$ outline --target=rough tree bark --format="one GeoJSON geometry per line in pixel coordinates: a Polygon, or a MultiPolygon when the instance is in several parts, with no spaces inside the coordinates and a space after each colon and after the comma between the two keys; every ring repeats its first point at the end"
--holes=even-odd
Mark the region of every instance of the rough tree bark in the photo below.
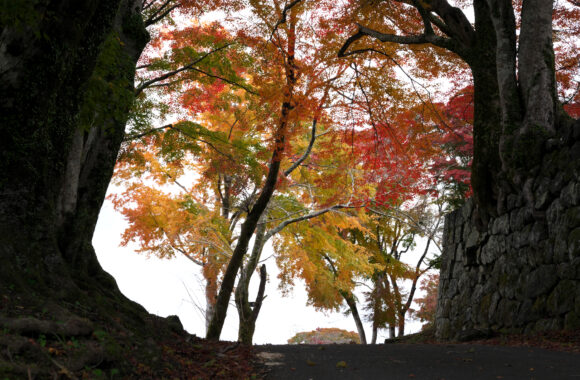
{"type": "Polygon", "coordinates": [[[149,37],[142,24],[138,1],[104,0],[92,2],[39,1],[33,11],[39,18],[31,25],[2,25],[0,40],[1,63],[0,86],[3,90],[0,112],[2,116],[0,166],[2,190],[0,200],[0,239],[2,247],[2,285],[22,289],[32,286],[42,291],[64,296],[77,288],[76,282],[92,281],[97,277],[112,284],[108,276],[100,268],[90,242],[123,135],[131,102],[135,64],[149,37]],[[104,96],[90,92],[95,81],[103,81],[116,87],[104,96]]]}
{"type": "MultiPolygon", "coordinates": [[[[141,12],[141,1],[131,0],[70,1],[65,0],[40,0],[21,7],[10,21],[3,17],[0,27],[0,198],[0,272],[0,325],[18,332],[19,309],[32,317],[27,319],[27,334],[50,333],[46,327],[49,321],[67,321],[56,331],[63,336],[90,335],[97,325],[105,323],[144,338],[148,333],[148,321],[153,320],[143,308],[125,298],[119,291],[113,278],[100,268],[91,242],[92,236],[111,176],[133,98],[133,81],[136,63],[149,37],[144,27],[141,12]]],[[[15,373],[25,367],[14,364],[15,373]]]]}

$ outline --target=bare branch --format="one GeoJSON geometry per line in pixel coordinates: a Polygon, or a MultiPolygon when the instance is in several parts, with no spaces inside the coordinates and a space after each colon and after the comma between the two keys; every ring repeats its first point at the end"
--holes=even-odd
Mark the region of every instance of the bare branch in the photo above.
{"type": "Polygon", "coordinates": [[[447,36],[452,37],[452,32],[442,19],[432,13],[429,13],[428,16],[430,22],[434,25],[442,32],[447,35],[447,36]]]}
{"type": "Polygon", "coordinates": [[[438,220],[434,228],[430,230],[416,221],[412,216],[405,212],[399,209],[389,209],[390,213],[383,212],[372,207],[368,207],[368,210],[377,215],[378,215],[394,219],[398,221],[406,224],[413,228],[417,228],[422,234],[427,235],[440,252],[442,252],[442,248],[439,243],[435,240],[435,236],[441,220],[443,216],[439,216],[438,220]]]}
{"type": "Polygon", "coordinates": [[[475,30],[463,12],[459,8],[451,6],[446,0],[433,0],[431,3],[431,9],[439,16],[443,19],[449,30],[455,38],[465,46],[468,47],[472,44],[475,38],[475,30]]]}
{"type": "Polygon", "coordinates": [[[146,64],[142,65],[136,66],[136,70],[138,70],[150,67],[153,64],[146,64]]]}
{"type": "Polygon", "coordinates": [[[204,267],[204,263],[192,257],[186,252],[182,249],[170,243],[171,247],[175,250],[181,253],[188,259],[197,265],[204,267]]]}
{"type": "Polygon", "coordinates": [[[147,2],[147,0],[143,0],[142,6],[142,10],[145,10],[151,7],[155,2],[155,0],[150,0],[152,1],[147,2]]]}
{"type": "Polygon", "coordinates": [[[424,26],[424,35],[434,35],[434,32],[429,18],[429,14],[421,4],[418,0],[412,0],[413,5],[418,11],[422,19],[424,26]]]}
{"type": "Polygon", "coordinates": [[[347,51],[352,44],[363,37],[368,36],[383,42],[389,42],[407,45],[432,44],[432,45],[447,49],[460,55],[460,51],[453,39],[438,36],[433,33],[429,34],[402,36],[391,34],[386,34],[357,24],[358,28],[358,32],[347,39],[338,52],[338,57],[344,57],[369,51],[369,49],[361,49],[348,52],[347,51]]]}

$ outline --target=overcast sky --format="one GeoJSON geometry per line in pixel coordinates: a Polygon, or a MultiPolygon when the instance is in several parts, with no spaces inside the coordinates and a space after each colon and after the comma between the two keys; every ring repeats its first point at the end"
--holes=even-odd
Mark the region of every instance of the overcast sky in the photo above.
{"type": "MultiPolygon", "coordinates": [[[[162,260],[134,252],[134,247],[119,248],[120,238],[127,225],[122,216],[114,210],[110,202],[106,201],[101,211],[93,241],[99,260],[104,269],[115,277],[122,292],[129,298],[141,304],[150,312],[161,316],[178,315],[185,329],[189,332],[201,337],[205,336],[205,325],[202,314],[199,309],[205,306],[202,277],[198,266],[182,256],[169,260],[162,260]]],[[[306,306],[307,298],[303,283],[297,281],[293,292],[287,297],[283,297],[278,289],[277,268],[273,258],[266,261],[269,278],[266,288],[266,297],[257,322],[254,343],[284,344],[298,332],[314,330],[318,327],[334,327],[356,332],[356,327],[351,316],[346,316],[341,313],[328,313],[318,312],[312,307],[306,306]]],[[[234,306],[230,306],[221,339],[233,341],[237,340],[237,312],[234,306]]],[[[406,329],[408,333],[420,331],[421,322],[409,321],[406,329]]],[[[252,279],[251,300],[255,299],[258,277],[256,274],[252,279]]],[[[372,332],[370,324],[366,323],[366,333],[369,340],[372,332]]],[[[379,336],[379,343],[383,341],[388,332],[382,331],[379,336]]],[[[265,251],[262,257],[268,257],[271,251],[265,251]]]]}

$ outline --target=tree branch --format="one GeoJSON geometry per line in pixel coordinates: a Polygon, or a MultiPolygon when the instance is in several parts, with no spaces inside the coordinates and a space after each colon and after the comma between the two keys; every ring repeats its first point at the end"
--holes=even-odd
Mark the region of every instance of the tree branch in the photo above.
{"type": "Polygon", "coordinates": [[[161,20],[173,10],[181,6],[181,4],[177,4],[170,7],[167,10],[163,11],[163,9],[167,6],[168,6],[171,1],[172,0],[168,0],[163,4],[155,11],[150,15],[148,19],[144,21],[145,28],[161,20]]]}
{"type": "Polygon", "coordinates": [[[293,0],[293,1],[286,5],[282,11],[282,17],[277,21],[272,30],[269,40],[271,40],[273,36],[277,30],[279,26],[287,22],[287,12],[303,0],[293,0]]]}
{"type": "Polygon", "coordinates": [[[324,214],[331,211],[346,208],[354,208],[354,206],[343,205],[341,204],[339,205],[334,205],[324,209],[312,212],[302,216],[286,220],[282,222],[277,226],[268,232],[266,235],[265,242],[269,239],[274,235],[279,232],[288,225],[294,223],[310,219],[324,214]]]}
{"type": "Polygon", "coordinates": [[[267,276],[266,267],[263,263],[260,268],[260,280],[258,293],[257,293],[252,312],[252,317],[251,317],[254,322],[256,321],[264,299],[265,297],[264,295],[267,276]]]}
{"type": "Polygon", "coordinates": [[[212,78],[218,79],[225,82],[242,89],[249,93],[254,95],[258,95],[256,92],[245,86],[236,82],[220,76],[212,74],[197,68],[193,67],[188,69],[189,70],[195,71],[205,75],[212,78]]]}
{"type": "Polygon", "coordinates": [[[191,69],[197,64],[206,58],[210,55],[218,52],[234,44],[232,43],[228,43],[205,54],[199,58],[184,66],[180,68],[164,74],[158,77],[144,82],[139,85],[135,90],[135,96],[137,96],[147,88],[153,84],[159,82],[175,75],[183,71],[191,69]]]}
{"type": "Polygon", "coordinates": [[[168,125],[167,125],[151,129],[142,133],[130,135],[125,136],[123,141],[125,142],[138,139],[142,137],[146,136],[160,130],[171,128],[173,126],[170,124],[168,125]]]}
{"type": "Polygon", "coordinates": [[[288,168],[283,174],[287,177],[293,171],[307,158],[311,151],[315,141],[316,137],[316,130],[317,118],[313,119],[311,137],[309,144],[307,148],[301,157],[288,168]]]}

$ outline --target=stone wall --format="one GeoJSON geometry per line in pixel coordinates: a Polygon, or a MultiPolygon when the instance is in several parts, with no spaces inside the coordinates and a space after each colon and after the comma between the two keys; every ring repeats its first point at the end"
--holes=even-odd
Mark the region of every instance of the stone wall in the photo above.
{"type": "Polygon", "coordinates": [[[536,178],[528,181],[519,195],[508,195],[504,213],[489,222],[486,233],[474,229],[472,221],[473,207],[471,202],[447,216],[443,240],[444,244],[436,319],[436,334],[439,339],[467,339],[492,332],[531,332],[553,329],[580,329],[580,121],[576,123],[563,137],[547,141],[542,167],[538,168],[536,178]]]}

